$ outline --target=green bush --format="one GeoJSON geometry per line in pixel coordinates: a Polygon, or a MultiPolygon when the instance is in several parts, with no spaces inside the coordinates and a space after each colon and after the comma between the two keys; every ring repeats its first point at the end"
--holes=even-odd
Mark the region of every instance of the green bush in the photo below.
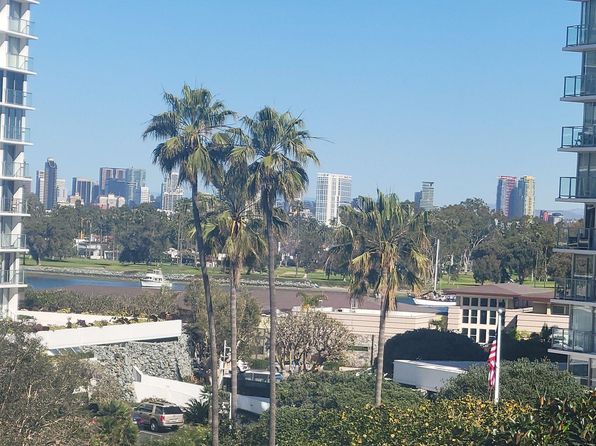
{"type": "Polygon", "coordinates": [[[189,402],[184,410],[184,419],[186,423],[201,424],[207,424],[208,420],[209,412],[209,401],[200,401],[193,398],[189,402]]]}
{"type": "Polygon", "coordinates": [[[386,342],[384,353],[384,372],[393,375],[393,361],[398,359],[409,360],[439,360],[462,361],[485,361],[488,355],[481,346],[466,336],[452,332],[445,332],[429,329],[416,329],[393,337],[386,342]]]}
{"type": "Polygon", "coordinates": [[[178,431],[173,434],[145,443],[148,446],[207,446],[211,444],[210,439],[210,432],[208,427],[204,426],[182,426],[178,431]]]}
{"type": "MultiPolygon", "coordinates": [[[[534,404],[541,398],[557,398],[561,399],[578,398],[586,391],[567,371],[560,371],[556,365],[547,361],[533,362],[526,359],[522,359],[515,362],[503,361],[501,371],[501,397],[505,400],[513,400],[523,404],[534,404]]],[[[489,396],[487,384],[487,377],[488,373],[487,365],[472,367],[467,373],[461,374],[450,380],[444,388],[438,394],[438,398],[455,399],[469,395],[488,400],[489,396]]]]}
{"type": "Polygon", "coordinates": [[[267,359],[252,359],[250,362],[250,367],[253,369],[257,369],[268,370],[269,368],[269,360],[267,359]]]}

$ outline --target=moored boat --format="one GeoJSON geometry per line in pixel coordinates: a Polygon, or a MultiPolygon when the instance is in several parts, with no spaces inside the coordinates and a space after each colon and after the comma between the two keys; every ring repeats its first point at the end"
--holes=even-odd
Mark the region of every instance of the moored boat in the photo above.
{"type": "Polygon", "coordinates": [[[142,278],[140,280],[141,287],[148,288],[171,288],[172,284],[170,281],[166,280],[161,270],[160,269],[156,269],[150,272],[149,272],[142,278]]]}

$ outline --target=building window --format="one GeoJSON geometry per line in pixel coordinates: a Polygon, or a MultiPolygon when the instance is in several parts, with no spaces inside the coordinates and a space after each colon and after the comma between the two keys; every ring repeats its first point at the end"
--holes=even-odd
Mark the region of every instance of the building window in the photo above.
{"type": "Polygon", "coordinates": [[[471,329],[470,331],[470,335],[469,337],[476,342],[477,333],[477,329],[471,329]]]}
{"type": "Polygon", "coordinates": [[[462,334],[466,336],[468,336],[468,328],[463,328],[462,330],[462,334]]]}
{"type": "Polygon", "coordinates": [[[486,330],[484,329],[480,329],[479,332],[479,337],[478,342],[481,343],[486,343],[486,330]]]}
{"type": "Polygon", "coordinates": [[[481,310],[480,313],[480,324],[486,325],[487,321],[487,311],[485,310],[481,310]]]}
{"type": "Polygon", "coordinates": [[[569,372],[575,377],[577,381],[584,385],[588,386],[588,361],[573,359],[570,358],[568,365],[569,372]]]}
{"type": "Polygon", "coordinates": [[[477,324],[477,310],[471,310],[471,323],[473,324],[477,324]]]}
{"type": "Polygon", "coordinates": [[[478,298],[472,298],[471,300],[471,304],[472,306],[476,306],[477,308],[478,304],[478,298]]]}
{"type": "Polygon", "coordinates": [[[492,342],[495,338],[496,330],[489,330],[489,342],[492,342]]]}
{"type": "Polygon", "coordinates": [[[483,307],[487,307],[488,305],[488,299],[486,298],[481,298],[480,301],[480,306],[483,307]]]}
{"type": "Polygon", "coordinates": [[[470,302],[470,298],[468,297],[464,297],[463,300],[463,305],[465,305],[469,306],[470,302]]]}
{"type": "Polygon", "coordinates": [[[492,325],[496,325],[496,311],[492,310],[491,310],[489,314],[489,324],[492,325]]]}
{"type": "Polygon", "coordinates": [[[551,313],[554,315],[567,315],[568,313],[568,307],[563,305],[552,305],[551,309],[551,313]]]}
{"type": "Polygon", "coordinates": [[[496,307],[497,305],[497,300],[495,299],[490,299],[490,307],[496,307]]]}
{"type": "Polygon", "coordinates": [[[469,323],[469,311],[468,309],[464,309],[463,312],[462,323],[469,323]]]}

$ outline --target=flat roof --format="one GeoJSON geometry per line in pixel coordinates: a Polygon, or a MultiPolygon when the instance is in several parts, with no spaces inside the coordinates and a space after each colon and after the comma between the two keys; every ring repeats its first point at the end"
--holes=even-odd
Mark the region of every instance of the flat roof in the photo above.
{"type": "Polygon", "coordinates": [[[443,290],[448,294],[452,294],[458,296],[484,296],[501,298],[512,297],[523,298],[532,301],[550,301],[554,296],[554,290],[551,288],[537,288],[515,283],[502,283],[498,284],[472,285],[453,289],[443,290]]]}

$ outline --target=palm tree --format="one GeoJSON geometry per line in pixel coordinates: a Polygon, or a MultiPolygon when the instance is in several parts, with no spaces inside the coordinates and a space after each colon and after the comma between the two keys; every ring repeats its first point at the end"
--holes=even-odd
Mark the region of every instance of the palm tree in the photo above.
{"type": "Polygon", "coordinates": [[[276,412],[276,397],[275,380],[276,366],[275,361],[277,310],[275,294],[275,239],[274,210],[276,198],[281,197],[290,202],[304,192],[309,182],[305,167],[309,160],[318,163],[316,155],[306,144],[311,138],[302,120],[293,116],[288,112],[280,113],[270,107],[266,107],[256,113],[253,118],[247,117],[241,118],[246,134],[246,144],[233,150],[233,159],[246,159],[249,164],[249,190],[260,197],[261,209],[265,219],[265,232],[268,249],[268,272],[270,311],[270,347],[269,358],[270,380],[270,406],[269,445],[275,446],[276,412]]]}
{"type": "Polygon", "coordinates": [[[237,330],[237,294],[240,287],[240,274],[245,259],[250,255],[256,255],[265,252],[265,243],[255,224],[255,220],[249,217],[249,212],[255,201],[249,193],[247,181],[248,177],[248,167],[245,162],[240,161],[229,166],[225,172],[213,181],[218,191],[219,205],[215,217],[205,225],[204,231],[206,243],[215,251],[224,253],[229,261],[230,271],[230,310],[231,344],[231,412],[233,422],[236,423],[237,407],[238,376],[237,359],[238,339],[237,330]]]}
{"type": "Polygon", "coordinates": [[[351,281],[350,288],[351,296],[358,298],[364,295],[371,289],[380,299],[380,319],[379,323],[376,378],[375,387],[375,405],[380,406],[383,377],[385,330],[387,312],[396,308],[397,303],[396,294],[404,286],[417,288],[422,284],[422,279],[428,275],[430,270],[430,261],[425,255],[429,243],[426,235],[427,223],[426,213],[417,212],[411,204],[400,203],[395,194],[384,194],[378,190],[376,199],[365,197],[359,197],[356,208],[342,208],[340,220],[343,226],[340,230],[350,236],[342,239],[347,240],[352,254],[350,263],[351,281]]]}
{"type": "Polygon", "coordinates": [[[209,278],[206,263],[206,253],[202,227],[203,223],[200,208],[200,199],[198,190],[199,180],[206,184],[211,182],[217,170],[217,164],[211,149],[214,135],[226,126],[226,122],[233,114],[221,101],[215,100],[210,91],[203,88],[193,89],[185,84],[179,97],[165,91],[163,97],[168,107],[167,111],[152,117],[143,135],[144,140],[150,136],[160,141],[153,152],[153,162],[159,165],[164,172],[169,173],[177,170],[179,174],[179,181],[190,185],[192,196],[192,208],[196,240],[206,304],[209,329],[209,339],[211,366],[212,392],[211,420],[213,445],[219,445],[218,427],[219,423],[218,372],[218,356],[215,332],[215,324],[209,278]]]}

